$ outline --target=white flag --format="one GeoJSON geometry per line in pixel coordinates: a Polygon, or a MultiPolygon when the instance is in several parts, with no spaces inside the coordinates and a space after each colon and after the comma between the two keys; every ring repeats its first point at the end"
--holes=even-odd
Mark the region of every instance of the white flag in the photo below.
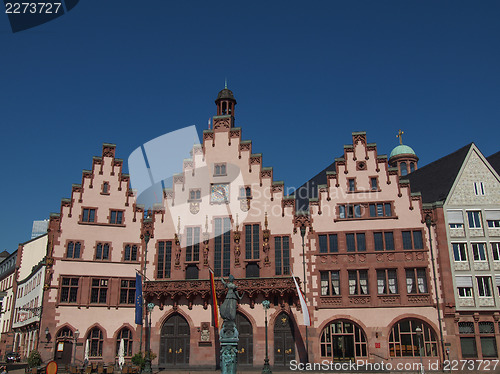
{"type": "Polygon", "coordinates": [[[304,318],[304,325],[309,326],[311,326],[310,321],[310,319],[309,310],[308,310],[304,295],[297,282],[294,275],[292,274],[293,279],[297,289],[297,291],[299,298],[304,318]]]}

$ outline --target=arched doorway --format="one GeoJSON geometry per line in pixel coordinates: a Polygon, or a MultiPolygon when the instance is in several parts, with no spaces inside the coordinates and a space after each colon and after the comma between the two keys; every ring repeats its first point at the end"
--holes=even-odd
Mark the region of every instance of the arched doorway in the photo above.
{"type": "Polygon", "coordinates": [[[56,338],[56,346],[54,352],[54,360],[59,364],[67,364],[71,363],[73,354],[73,332],[68,327],[64,327],[58,331],[56,338]]]}
{"type": "Polygon", "coordinates": [[[241,313],[237,313],[236,318],[236,325],[239,333],[238,354],[238,365],[247,366],[253,366],[253,331],[251,322],[241,313]]]}
{"type": "Polygon", "coordinates": [[[188,322],[179,314],[172,314],[164,323],[161,329],[160,341],[159,364],[160,367],[185,366],[189,365],[190,345],[190,328],[188,322]]]}
{"type": "Polygon", "coordinates": [[[347,320],[335,320],[327,325],[322,331],[320,340],[321,350],[321,356],[331,358],[332,360],[345,361],[354,360],[359,357],[367,357],[367,342],[365,332],[356,324],[347,320]]]}
{"type": "Polygon", "coordinates": [[[275,319],[274,330],[274,366],[290,366],[290,361],[295,359],[295,341],[293,324],[288,314],[283,312],[275,319]]]}

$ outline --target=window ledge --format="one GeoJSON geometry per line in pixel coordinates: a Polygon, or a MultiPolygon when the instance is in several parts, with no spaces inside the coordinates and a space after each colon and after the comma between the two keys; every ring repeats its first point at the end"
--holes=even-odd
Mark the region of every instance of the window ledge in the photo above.
{"type": "Polygon", "coordinates": [[[398,219],[398,216],[381,216],[379,217],[369,217],[351,218],[336,218],[335,217],[334,222],[353,221],[367,220],[386,219],[398,219]]]}
{"type": "Polygon", "coordinates": [[[106,223],[90,222],[86,222],[80,221],[77,223],[82,225],[97,226],[104,226],[121,227],[126,227],[126,225],[124,224],[118,224],[106,223]]]}

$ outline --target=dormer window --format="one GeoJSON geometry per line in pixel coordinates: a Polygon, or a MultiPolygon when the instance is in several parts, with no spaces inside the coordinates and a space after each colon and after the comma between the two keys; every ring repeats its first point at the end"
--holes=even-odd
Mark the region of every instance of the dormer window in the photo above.
{"type": "Polygon", "coordinates": [[[109,184],[108,182],[104,182],[102,186],[102,194],[109,194],[109,184]]]}
{"type": "Polygon", "coordinates": [[[189,194],[189,199],[192,200],[201,200],[201,189],[190,189],[189,194]]]}
{"type": "Polygon", "coordinates": [[[240,190],[240,198],[251,198],[251,188],[249,187],[241,187],[240,190]]]}
{"type": "Polygon", "coordinates": [[[223,176],[227,175],[226,170],[226,163],[218,163],[214,165],[214,176],[223,176]]]}

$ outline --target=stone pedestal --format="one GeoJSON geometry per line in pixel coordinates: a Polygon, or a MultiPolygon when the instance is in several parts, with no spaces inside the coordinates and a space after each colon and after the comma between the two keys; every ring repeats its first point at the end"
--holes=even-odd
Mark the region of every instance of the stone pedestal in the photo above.
{"type": "Polygon", "coordinates": [[[224,321],[222,328],[220,331],[221,357],[220,363],[221,367],[221,374],[236,374],[237,366],[237,356],[239,337],[238,331],[234,322],[224,321]]]}

